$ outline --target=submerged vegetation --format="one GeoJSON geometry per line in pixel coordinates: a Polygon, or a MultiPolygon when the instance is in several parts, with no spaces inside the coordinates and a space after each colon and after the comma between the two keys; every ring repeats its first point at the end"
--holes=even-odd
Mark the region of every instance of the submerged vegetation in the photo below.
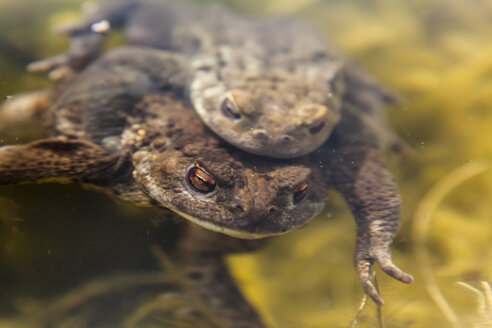
{"type": "MultiPolygon", "coordinates": [[[[266,249],[258,253],[231,257],[229,263],[243,290],[271,327],[488,327],[492,327],[492,162],[492,0],[419,0],[403,1],[381,0],[262,0],[222,0],[229,5],[252,14],[288,13],[297,15],[313,23],[355,61],[401,95],[401,104],[387,110],[392,124],[410,148],[405,156],[388,156],[388,162],[400,188],[404,202],[403,224],[393,247],[394,262],[417,279],[412,285],[402,285],[376,270],[380,290],[386,304],[381,310],[364,297],[353,264],[355,241],[355,224],[341,197],[332,192],[326,211],[306,228],[275,239],[266,249]]],[[[99,220],[125,213],[121,219],[113,218],[106,228],[98,228],[97,219],[89,227],[106,232],[120,230],[113,227],[121,221],[120,244],[128,236],[134,243],[121,248],[121,252],[128,252],[128,264],[117,268],[128,273],[131,266],[144,263],[151,269],[153,260],[147,246],[164,237],[149,226],[135,230],[136,220],[146,216],[162,219],[158,214],[111,202],[107,197],[73,187],[51,186],[0,187],[0,246],[1,284],[9,286],[0,301],[10,305],[1,308],[28,314],[43,303],[34,300],[52,300],[65,293],[67,283],[53,282],[64,279],[49,277],[60,272],[71,277],[70,283],[82,284],[112,271],[105,259],[88,259],[85,252],[105,246],[104,242],[91,240],[95,246],[71,247],[82,253],[74,260],[68,251],[60,255],[68,240],[50,239],[50,234],[69,234],[60,225],[68,225],[63,216],[81,220],[91,212],[82,210],[83,202],[92,202],[93,210],[104,209],[99,220]],[[56,286],[60,290],[43,295],[47,289],[38,285],[56,286]],[[22,282],[30,281],[30,289],[15,288],[22,282]],[[84,273],[80,261],[94,264],[84,273]],[[65,196],[68,187],[75,190],[77,196],[65,196]],[[145,253],[145,262],[134,259],[145,253]],[[39,198],[38,193],[51,193],[39,198]],[[51,220],[48,215],[61,216],[51,220]]],[[[65,38],[51,34],[49,26],[76,18],[81,1],[41,0],[0,0],[0,46],[1,96],[49,85],[45,79],[25,73],[22,68],[30,60],[47,57],[66,48],[65,38]]],[[[9,317],[4,310],[0,316],[9,317]]]]}

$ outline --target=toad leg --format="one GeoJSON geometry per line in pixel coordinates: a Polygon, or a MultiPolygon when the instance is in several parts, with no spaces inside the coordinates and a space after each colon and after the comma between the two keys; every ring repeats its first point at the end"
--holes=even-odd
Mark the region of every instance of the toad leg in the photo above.
{"type": "Polygon", "coordinates": [[[255,251],[265,245],[266,240],[245,240],[232,237],[206,230],[194,224],[188,224],[184,236],[180,239],[178,252],[180,261],[184,270],[189,286],[193,288],[194,295],[203,301],[215,318],[219,319],[224,327],[258,328],[266,327],[253,307],[244,297],[239,289],[224,260],[227,255],[238,253],[255,251]]]}
{"type": "Polygon", "coordinates": [[[134,47],[123,47],[110,51],[89,66],[71,82],[55,103],[58,121],[55,125],[58,129],[58,134],[69,135],[76,134],[79,129],[86,133],[85,137],[98,144],[107,143],[106,147],[112,147],[113,139],[120,136],[125,126],[128,113],[133,109],[134,104],[147,94],[171,90],[179,93],[185,84],[185,75],[184,62],[179,55],[163,51],[151,49],[134,47]],[[79,111],[82,118],[82,128],[74,128],[69,125],[61,123],[71,121],[71,117],[75,111],[79,111]]]}
{"type": "Polygon", "coordinates": [[[26,182],[33,182],[45,179],[65,179],[83,182],[100,182],[113,177],[125,167],[124,162],[118,154],[109,154],[98,146],[86,141],[55,139],[45,139],[24,145],[0,147],[0,184],[16,184],[26,182]]]}
{"type": "Polygon", "coordinates": [[[394,278],[405,283],[413,282],[413,277],[401,270],[393,263],[389,249],[394,237],[400,226],[400,212],[401,200],[393,178],[381,161],[377,150],[369,147],[357,146],[347,146],[336,150],[330,157],[330,180],[336,189],[342,193],[354,216],[357,226],[357,244],[355,262],[359,277],[366,293],[379,305],[384,304],[371,279],[370,270],[373,263],[377,262],[383,271],[394,278]]]}

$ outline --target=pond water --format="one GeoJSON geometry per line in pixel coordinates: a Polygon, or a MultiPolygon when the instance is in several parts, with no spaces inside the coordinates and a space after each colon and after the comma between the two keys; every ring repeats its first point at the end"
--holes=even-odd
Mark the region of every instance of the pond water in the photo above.
{"type": "MultiPolygon", "coordinates": [[[[327,209],[306,227],[275,239],[261,252],[231,257],[228,263],[243,292],[257,309],[269,327],[492,327],[492,199],[492,17],[492,0],[419,0],[403,1],[381,0],[256,0],[248,1],[232,0],[221,2],[253,15],[286,13],[295,15],[311,23],[332,40],[352,59],[401,96],[401,104],[387,110],[391,124],[410,148],[404,156],[388,156],[387,162],[398,183],[404,203],[401,229],[392,247],[394,263],[415,276],[414,284],[403,285],[375,269],[380,291],[386,303],[380,310],[364,296],[353,265],[355,242],[355,224],[342,198],[334,192],[330,193],[327,209]]],[[[69,184],[0,186],[0,327],[26,327],[25,318],[80,284],[111,274],[160,269],[148,247],[156,244],[172,253],[181,224],[165,213],[155,210],[144,210],[122,202],[116,202],[104,194],[69,184]]],[[[31,61],[56,54],[66,48],[67,40],[50,32],[51,26],[78,18],[81,1],[53,0],[0,0],[0,99],[21,91],[34,90],[52,85],[44,76],[25,73],[24,66],[31,61]]],[[[26,142],[12,131],[0,135],[0,142],[5,144],[26,142]]],[[[79,327],[83,314],[68,321],[66,327],[79,327]]]]}

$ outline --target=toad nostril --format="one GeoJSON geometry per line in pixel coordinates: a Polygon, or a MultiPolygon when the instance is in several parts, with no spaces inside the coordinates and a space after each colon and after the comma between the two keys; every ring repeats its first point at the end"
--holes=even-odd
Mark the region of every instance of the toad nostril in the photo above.
{"type": "Polygon", "coordinates": [[[243,206],[239,204],[235,204],[237,205],[233,205],[230,209],[232,213],[236,215],[240,215],[244,213],[246,211],[244,206],[243,206]]]}
{"type": "Polygon", "coordinates": [[[254,138],[259,140],[264,141],[268,140],[268,135],[266,131],[261,129],[256,129],[251,132],[251,134],[254,138]]]}
{"type": "Polygon", "coordinates": [[[313,134],[311,135],[317,134],[324,128],[325,124],[326,123],[322,122],[314,126],[309,129],[310,134],[313,134]]]}
{"type": "Polygon", "coordinates": [[[288,135],[285,135],[281,137],[281,141],[284,143],[289,143],[293,141],[293,137],[292,137],[288,135]]]}

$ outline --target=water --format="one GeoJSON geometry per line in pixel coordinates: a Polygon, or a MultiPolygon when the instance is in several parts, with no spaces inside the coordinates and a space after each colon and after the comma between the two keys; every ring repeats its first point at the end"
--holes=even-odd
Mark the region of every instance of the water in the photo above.
{"type": "MultiPolygon", "coordinates": [[[[492,46],[490,39],[492,28],[492,4],[491,0],[333,1],[272,0],[243,2],[238,0],[227,3],[249,13],[293,13],[307,19],[336,41],[347,54],[387,85],[402,94],[402,105],[389,110],[391,123],[412,149],[406,157],[388,157],[388,163],[398,182],[404,202],[402,227],[393,246],[394,261],[404,270],[415,275],[416,281],[408,286],[397,282],[376,270],[381,293],[386,303],[380,314],[370,300],[358,315],[363,296],[353,265],[355,226],[341,197],[334,192],[329,195],[330,203],[325,212],[306,228],[276,239],[259,254],[232,257],[229,262],[245,293],[272,327],[460,327],[491,327],[492,308],[487,282],[492,282],[492,173],[489,168],[492,152],[492,46]]],[[[113,201],[106,196],[74,186],[49,184],[0,188],[0,219],[5,222],[0,229],[0,276],[2,287],[0,314],[6,318],[19,313],[30,313],[68,288],[110,272],[157,267],[147,247],[156,243],[170,248],[174,238],[150,223],[147,217],[160,218],[161,213],[145,211],[113,201]]],[[[50,84],[43,77],[26,74],[23,68],[29,61],[58,53],[66,47],[64,39],[49,32],[49,27],[76,15],[80,1],[20,1],[0,0],[0,83],[0,100],[19,91],[39,88],[50,84]]],[[[0,136],[4,143],[24,142],[11,135],[0,136]]]]}

